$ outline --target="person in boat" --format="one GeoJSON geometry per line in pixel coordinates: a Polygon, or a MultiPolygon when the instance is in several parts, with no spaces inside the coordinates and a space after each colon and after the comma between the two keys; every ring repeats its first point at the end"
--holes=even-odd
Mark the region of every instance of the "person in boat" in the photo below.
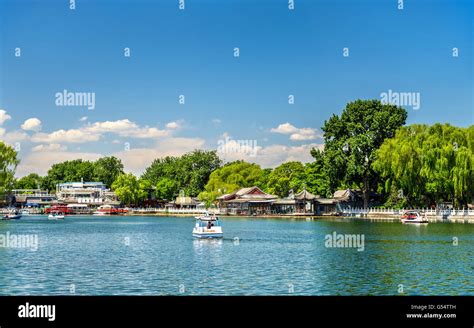
{"type": "Polygon", "coordinates": [[[211,225],[211,221],[208,221],[207,228],[207,229],[211,229],[212,223],[211,225]]]}

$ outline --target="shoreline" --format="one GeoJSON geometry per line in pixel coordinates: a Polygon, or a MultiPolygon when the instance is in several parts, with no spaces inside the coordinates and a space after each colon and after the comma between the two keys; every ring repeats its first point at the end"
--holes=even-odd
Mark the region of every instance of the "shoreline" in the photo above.
{"type": "MultiPolygon", "coordinates": [[[[271,219],[294,220],[333,220],[362,221],[385,222],[400,222],[400,215],[391,214],[369,213],[370,214],[323,215],[321,216],[308,214],[308,215],[299,214],[297,215],[254,215],[250,216],[238,215],[216,215],[222,218],[271,219]]],[[[136,212],[124,214],[99,216],[90,214],[68,214],[67,217],[105,217],[109,218],[125,216],[136,217],[140,216],[147,217],[172,217],[179,218],[194,217],[201,214],[199,213],[155,213],[157,212],[139,213],[136,212]]],[[[451,223],[474,224],[474,216],[470,215],[453,215],[449,216],[443,215],[429,215],[425,218],[431,223],[451,223]]],[[[48,215],[43,213],[41,214],[37,214],[23,215],[23,218],[42,216],[46,216],[48,215]]]]}
{"type": "MultiPolygon", "coordinates": [[[[355,216],[347,215],[325,215],[321,216],[313,215],[258,215],[254,216],[232,215],[217,215],[221,218],[240,218],[269,219],[309,220],[346,220],[363,221],[386,222],[400,222],[400,218],[399,215],[392,215],[371,214],[367,215],[359,215],[355,216]]],[[[474,224],[474,216],[454,216],[448,217],[440,215],[435,216],[427,216],[427,220],[431,223],[451,223],[474,224]]],[[[182,218],[191,217],[193,218],[200,214],[182,213],[129,213],[125,215],[110,215],[105,217],[126,216],[165,217],[171,217],[182,218]]],[[[101,216],[87,215],[82,215],[68,215],[71,216],[84,216],[99,217],[101,216]]]]}
{"type": "MultiPolygon", "coordinates": [[[[264,218],[283,219],[302,219],[306,220],[309,219],[313,220],[320,219],[329,219],[334,220],[338,219],[351,220],[377,221],[384,222],[400,222],[400,215],[391,214],[369,213],[370,214],[354,215],[322,215],[322,216],[307,214],[309,215],[298,214],[300,215],[257,215],[253,216],[233,215],[217,215],[222,218],[228,217],[231,218],[259,218],[266,219],[264,218]]],[[[426,217],[429,222],[446,223],[470,223],[474,224],[474,216],[453,215],[449,216],[443,215],[430,215],[426,217]]],[[[193,217],[200,214],[182,213],[129,213],[128,216],[146,216],[169,217],[193,217]]]]}

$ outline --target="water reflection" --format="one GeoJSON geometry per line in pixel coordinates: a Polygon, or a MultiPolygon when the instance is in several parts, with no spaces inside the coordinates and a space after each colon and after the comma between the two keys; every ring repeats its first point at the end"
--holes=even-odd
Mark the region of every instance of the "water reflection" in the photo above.
{"type": "Polygon", "coordinates": [[[194,239],[193,241],[193,245],[195,254],[200,256],[204,255],[208,255],[212,253],[213,252],[220,252],[222,249],[223,244],[223,240],[221,239],[194,239]]]}

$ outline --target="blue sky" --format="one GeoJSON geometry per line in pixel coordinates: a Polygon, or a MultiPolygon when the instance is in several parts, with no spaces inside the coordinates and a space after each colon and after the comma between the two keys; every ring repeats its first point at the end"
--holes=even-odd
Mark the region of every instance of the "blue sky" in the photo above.
{"type": "Polygon", "coordinates": [[[179,0],[133,1],[76,0],[76,10],[70,10],[68,1],[22,1],[0,0],[0,139],[19,147],[21,162],[17,175],[33,172],[44,173],[52,163],[75,158],[94,159],[101,155],[120,156],[128,170],[139,173],[156,157],[180,154],[195,148],[216,149],[219,141],[252,140],[258,143],[258,152],[228,152],[221,155],[228,160],[243,158],[268,167],[289,160],[310,161],[309,148],[321,146],[320,127],[332,113],[340,113],[347,102],[357,99],[379,99],[383,91],[420,93],[421,107],[416,110],[408,106],[408,123],[448,122],[454,125],[467,126],[474,122],[472,53],[474,5],[472,1],[404,0],[404,10],[398,10],[396,0],[295,1],[295,10],[288,10],[288,0],[200,0],[185,0],[185,10],[179,10],[179,0]],[[96,99],[94,111],[81,106],[61,107],[55,105],[55,94],[65,89],[71,92],[94,92],[96,99]],[[458,58],[451,55],[454,47],[460,49],[458,58]],[[179,95],[185,95],[185,105],[179,105],[179,95]],[[288,104],[289,94],[295,96],[295,104],[288,104]],[[130,48],[131,57],[124,57],[125,47],[130,48]],[[15,48],[21,48],[21,57],[15,57],[15,48]],[[240,51],[240,57],[233,57],[236,46],[240,51]],[[349,50],[349,57],[342,56],[346,46],[349,50]]]}

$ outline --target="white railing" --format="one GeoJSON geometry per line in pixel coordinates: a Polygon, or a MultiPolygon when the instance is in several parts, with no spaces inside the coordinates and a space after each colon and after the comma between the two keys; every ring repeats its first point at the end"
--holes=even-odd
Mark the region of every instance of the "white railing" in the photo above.
{"type": "Polygon", "coordinates": [[[218,209],[187,209],[165,208],[132,208],[134,209],[129,209],[129,212],[134,213],[148,213],[150,214],[154,213],[171,214],[203,214],[207,212],[210,213],[219,213],[218,209]]]}
{"type": "MultiPolygon", "coordinates": [[[[405,211],[413,209],[399,209],[377,208],[366,208],[368,209],[360,208],[341,208],[343,214],[359,215],[360,214],[377,214],[394,215],[401,214],[405,211]]],[[[448,216],[474,216],[474,209],[439,209],[423,208],[419,208],[418,211],[425,213],[429,216],[445,215],[448,216]]]]}

